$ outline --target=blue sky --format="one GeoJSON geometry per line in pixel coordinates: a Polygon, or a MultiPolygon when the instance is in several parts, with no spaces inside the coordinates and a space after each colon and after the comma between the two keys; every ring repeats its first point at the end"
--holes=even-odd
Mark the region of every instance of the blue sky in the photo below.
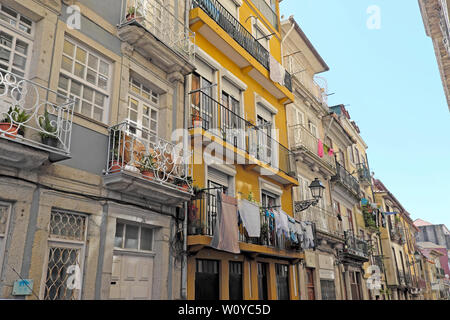
{"type": "Polygon", "coordinates": [[[445,224],[450,228],[450,117],[431,40],[426,35],[417,0],[284,0],[281,4],[281,12],[286,18],[292,15],[331,69],[322,75],[328,80],[329,93],[336,93],[329,97],[329,105],[346,104],[352,118],[360,128],[362,137],[368,145],[369,164],[376,177],[382,181],[411,215],[412,219],[420,218],[436,224],[445,224]],[[381,29],[370,30],[366,24],[368,18],[367,7],[377,5],[381,11],[381,29]]]}

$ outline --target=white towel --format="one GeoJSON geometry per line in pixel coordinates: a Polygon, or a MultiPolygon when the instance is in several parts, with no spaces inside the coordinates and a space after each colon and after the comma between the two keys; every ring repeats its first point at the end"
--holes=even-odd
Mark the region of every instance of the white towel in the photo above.
{"type": "Polygon", "coordinates": [[[239,201],[238,207],[240,216],[244,226],[248,233],[249,237],[260,237],[260,228],[261,224],[260,217],[260,210],[258,205],[254,203],[244,199],[244,200],[239,201]]]}
{"type": "Polygon", "coordinates": [[[289,232],[288,215],[283,211],[281,210],[280,214],[279,212],[279,217],[280,225],[278,231],[279,229],[279,233],[283,232],[286,236],[289,232]]]}
{"type": "Polygon", "coordinates": [[[286,71],[282,65],[272,56],[271,55],[269,60],[270,66],[270,79],[274,82],[284,85],[285,75],[286,71]]]}

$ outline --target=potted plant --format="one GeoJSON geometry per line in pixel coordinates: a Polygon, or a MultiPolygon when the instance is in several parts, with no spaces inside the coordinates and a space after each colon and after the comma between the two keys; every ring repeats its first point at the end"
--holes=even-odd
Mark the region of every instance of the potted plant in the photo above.
{"type": "Polygon", "coordinates": [[[140,171],[143,176],[148,179],[154,177],[154,166],[155,164],[153,155],[149,154],[148,155],[144,155],[138,162],[140,171]]]}
{"type": "Polygon", "coordinates": [[[129,6],[126,17],[127,21],[131,21],[131,20],[135,19],[136,13],[136,8],[131,6],[130,8],[129,6]]]}
{"type": "Polygon", "coordinates": [[[0,122],[0,130],[13,134],[6,134],[7,137],[12,138],[18,134],[24,136],[25,132],[25,127],[21,126],[29,119],[31,115],[27,114],[16,105],[14,108],[10,107],[5,118],[0,122]]]}
{"type": "Polygon", "coordinates": [[[174,179],[174,184],[177,186],[182,187],[180,188],[187,192],[188,190],[189,192],[189,185],[192,185],[193,180],[192,177],[188,176],[185,179],[177,178],[174,179]]]}
{"type": "Polygon", "coordinates": [[[56,148],[57,148],[59,142],[57,136],[56,137],[57,130],[57,126],[52,124],[47,110],[45,110],[43,118],[41,116],[39,119],[39,124],[41,128],[41,129],[45,131],[40,133],[41,139],[43,144],[56,148]]]}

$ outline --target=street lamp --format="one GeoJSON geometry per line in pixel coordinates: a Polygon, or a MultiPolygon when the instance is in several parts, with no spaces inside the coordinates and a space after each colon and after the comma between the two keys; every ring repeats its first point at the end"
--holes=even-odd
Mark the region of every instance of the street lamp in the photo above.
{"type": "Polygon", "coordinates": [[[323,197],[323,192],[325,188],[321,182],[318,178],[315,178],[315,179],[309,186],[313,199],[309,200],[300,201],[296,201],[294,204],[296,213],[303,211],[307,209],[311,206],[316,206],[321,198],[323,197]]]}

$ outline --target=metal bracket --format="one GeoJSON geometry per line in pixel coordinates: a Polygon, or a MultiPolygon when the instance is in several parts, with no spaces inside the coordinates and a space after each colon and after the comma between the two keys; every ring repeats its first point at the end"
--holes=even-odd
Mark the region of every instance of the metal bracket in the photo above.
{"type": "Polygon", "coordinates": [[[307,209],[311,206],[314,206],[318,204],[318,200],[314,199],[312,200],[298,201],[294,202],[295,213],[298,213],[303,211],[307,209]]]}

